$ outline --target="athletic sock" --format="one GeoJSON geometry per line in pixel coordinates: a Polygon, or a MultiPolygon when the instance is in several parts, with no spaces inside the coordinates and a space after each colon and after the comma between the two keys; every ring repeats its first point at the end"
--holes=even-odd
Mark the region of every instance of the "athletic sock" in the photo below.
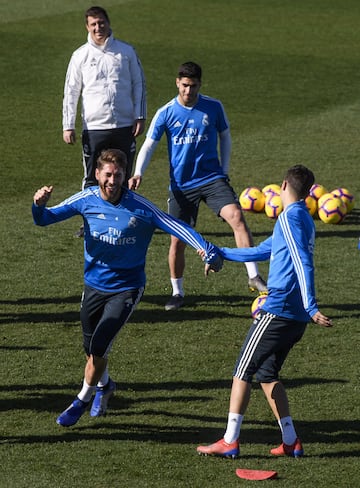
{"type": "Polygon", "coordinates": [[[179,278],[170,278],[172,287],[173,289],[172,295],[181,295],[183,298],[185,294],[183,287],[183,277],[179,278]]]}
{"type": "Polygon", "coordinates": [[[85,379],[85,377],[83,381],[83,385],[82,389],[78,395],[77,395],[79,399],[86,403],[90,402],[91,399],[96,388],[95,386],[91,386],[87,384],[85,379]]]}
{"type": "Polygon", "coordinates": [[[281,430],[283,443],[290,445],[294,444],[297,438],[297,434],[295,430],[291,416],[289,416],[279,419],[278,423],[280,427],[281,430]]]}
{"type": "Polygon", "coordinates": [[[249,279],[252,279],[256,277],[259,273],[257,264],[254,262],[246,262],[243,264],[245,264],[247,272],[249,279]]]}
{"type": "Polygon", "coordinates": [[[226,443],[230,444],[234,442],[238,439],[240,435],[240,431],[243,419],[243,415],[229,412],[228,417],[228,421],[226,431],[224,435],[224,439],[226,443]]]}

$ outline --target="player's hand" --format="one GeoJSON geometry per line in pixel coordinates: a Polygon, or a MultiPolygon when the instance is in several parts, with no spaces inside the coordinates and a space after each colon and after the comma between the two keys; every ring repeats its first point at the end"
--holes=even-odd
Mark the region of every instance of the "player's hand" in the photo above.
{"type": "Polygon", "coordinates": [[[220,272],[223,267],[223,258],[219,255],[217,255],[215,259],[210,263],[206,263],[205,268],[205,276],[208,276],[209,272],[220,272]]]}
{"type": "Polygon", "coordinates": [[[142,178],[140,175],[135,175],[129,179],[128,182],[128,187],[129,189],[134,191],[138,189],[139,188],[141,184],[142,178]]]}
{"type": "MultiPolygon", "coordinates": [[[[222,269],[223,265],[223,258],[219,255],[218,254],[214,260],[210,263],[206,263],[205,266],[204,272],[206,277],[211,272],[218,272],[222,269]]],[[[198,254],[202,259],[204,261],[206,257],[206,254],[204,250],[198,250],[197,252],[198,254]]]]}
{"type": "Polygon", "coordinates": [[[51,194],[53,190],[53,186],[43,186],[43,187],[36,191],[34,195],[33,200],[34,204],[38,206],[42,206],[46,205],[46,204],[50,198],[51,194]]]}
{"type": "Polygon", "coordinates": [[[63,139],[66,144],[70,144],[71,145],[75,144],[76,140],[76,134],[74,129],[69,129],[71,130],[64,130],[63,133],[63,139]]]}
{"type": "Polygon", "coordinates": [[[133,132],[132,130],[133,135],[135,138],[139,136],[144,132],[145,128],[145,123],[146,123],[145,119],[138,119],[134,122],[133,127],[133,132]]]}
{"type": "Polygon", "coordinates": [[[333,325],[332,320],[328,317],[324,315],[319,311],[312,316],[312,320],[317,324],[324,327],[332,327],[333,325]]]}

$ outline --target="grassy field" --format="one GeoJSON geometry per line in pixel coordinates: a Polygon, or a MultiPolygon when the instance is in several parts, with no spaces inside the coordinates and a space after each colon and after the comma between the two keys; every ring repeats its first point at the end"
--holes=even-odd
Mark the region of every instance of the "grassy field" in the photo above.
{"type": "MultiPolygon", "coordinates": [[[[144,65],[148,85],[149,115],[174,95],[176,67],[189,59],[201,63],[204,75],[202,92],[222,99],[231,124],[233,140],[231,183],[239,192],[247,186],[280,183],[287,166],[302,162],[314,170],[317,182],[331,190],[342,185],[354,193],[358,205],[340,226],[330,226],[317,220],[316,287],[321,310],[332,317],[336,326],[328,331],[310,324],[303,340],[290,355],[283,371],[294,418],[307,454],[302,460],[271,458],[269,449],[280,442],[279,430],[260,391],[256,386],[242,429],[242,458],[234,461],[196,456],[196,445],[218,439],[224,432],[233,365],[250,322],[250,306],[254,297],[248,290],[244,266],[227,263],[222,272],[204,279],[201,263],[192,250],[187,250],[186,306],[175,314],[163,311],[170,292],[167,263],[168,236],[157,232],[150,247],[147,266],[148,282],[145,298],[115,344],[109,365],[119,390],[106,417],[95,420],[85,415],[75,428],[61,429],[54,421],[79,389],[84,365],[79,317],[79,302],[82,289],[82,241],[72,237],[80,222],[73,220],[47,228],[36,228],[31,221],[32,193],[42,184],[54,184],[54,204],[81,188],[81,146],[68,147],[62,142],[61,109],[65,70],[72,51],[86,40],[82,14],[89,4],[83,1],[0,0],[0,38],[4,49],[0,61],[0,145],[2,154],[0,207],[1,271],[0,318],[2,377],[0,389],[0,451],[2,463],[0,486],[9,488],[86,487],[213,488],[255,485],[235,477],[236,467],[278,470],[277,486],[355,488],[358,484],[360,444],[359,411],[358,321],[360,317],[359,293],[360,181],[359,174],[360,128],[360,10],[358,0],[271,0],[203,0],[177,3],[163,0],[105,1],[115,35],[135,45],[144,65]]],[[[168,171],[165,141],[161,141],[140,191],[166,210],[168,171]]],[[[234,246],[230,228],[202,207],[197,230],[218,245],[234,246]]],[[[273,222],[264,215],[248,214],[247,219],[257,244],[272,232],[273,222]]],[[[266,277],[268,264],[260,263],[260,270],[266,277]]]]}

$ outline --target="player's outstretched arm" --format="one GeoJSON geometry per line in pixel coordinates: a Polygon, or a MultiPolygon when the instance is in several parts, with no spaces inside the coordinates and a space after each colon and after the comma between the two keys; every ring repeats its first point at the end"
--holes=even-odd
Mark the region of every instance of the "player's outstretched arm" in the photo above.
{"type": "Polygon", "coordinates": [[[331,319],[323,314],[319,311],[318,311],[312,316],[312,320],[317,324],[324,327],[332,327],[333,325],[333,323],[331,319]]]}
{"type": "Polygon", "coordinates": [[[37,190],[34,195],[33,200],[34,204],[37,206],[42,206],[46,205],[50,197],[53,190],[53,186],[43,186],[43,187],[37,190]]]}

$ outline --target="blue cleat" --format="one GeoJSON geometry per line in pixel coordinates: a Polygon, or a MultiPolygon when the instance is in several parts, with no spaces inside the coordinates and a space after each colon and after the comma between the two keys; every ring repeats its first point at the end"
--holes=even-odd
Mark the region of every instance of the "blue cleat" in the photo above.
{"type": "Polygon", "coordinates": [[[89,403],[90,402],[85,402],[81,401],[77,396],[70,406],[64,411],[60,414],[56,421],[60,425],[64,427],[72,426],[72,425],[76,424],[85,411],[89,403]]]}
{"type": "Polygon", "coordinates": [[[90,414],[91,417],[96,417],[105,416],[109,400],[116,390],[116,383],[110,378],[108,384],[104,387],[96,387],[96,394],[91,407],[90,414]]]}

